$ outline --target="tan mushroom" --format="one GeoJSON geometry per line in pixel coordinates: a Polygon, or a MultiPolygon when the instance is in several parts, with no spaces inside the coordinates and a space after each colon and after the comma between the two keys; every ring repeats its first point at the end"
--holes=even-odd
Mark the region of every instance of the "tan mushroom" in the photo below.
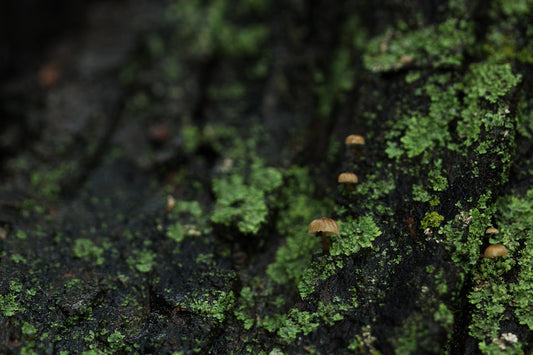
{"type": "Polygon", "coordinates": [[[497,229],[493,227],[490,227],[486,229],[485,234],[490,237],[491,237],[499,233],[498,229],[497,229]]]}
{"type": "Polygon", "coordinates": [[[324,249],[326,252],[329,251],[329,246],[326,239],[326,236],[335,235],[339,235],[339,228],[337,223],[332,219],[323,217],[318,219],[313,220],[309,225],[308,232],[310,234],[321,235],[324,249]]]}
{"type": "Polygon", "coordinates": [[[352,184],[354,184],[358,182],[358,178],[356,174],[348,172],[343,173],[339,174],[338,179],[338,183],[348,184],[347,185],[353,192],[354,188],[352,184]]]}
{"type": "Polygon", "coordinates": [[[360,156],[360,152],[358,146],[360,145],[364,145],[365,143],[365,139],[361,135],[353,134],[346,137],[345,142],[346,145],[353,145],[354,147],[355,152],[358,157],[360,156]]]}
{"type": "Polygon", "coordinates": [[[508,251],[506,247],[500,244],[493,244],[495,245],[491,245],[485,249],[485,251],[483,255],[483,257],[491,259],[498,257],[506,256],[508,255],[508,251]]]}

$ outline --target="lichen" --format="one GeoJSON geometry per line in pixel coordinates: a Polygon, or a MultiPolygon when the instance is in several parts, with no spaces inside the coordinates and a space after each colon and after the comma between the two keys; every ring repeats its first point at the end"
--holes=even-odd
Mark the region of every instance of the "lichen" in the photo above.
{"type": "Polygon", "coordinates": [[[349,255],[357,253],[362,248],[372,247],[372,241],[383,233],[382,232],[370,216],[365,216],[354,219],[348,218],[343,221],[339,221],[340,236],[336,237],[332,237],[333,243],[329,253],[332,255],[349,255]]]}
{"type": "Polygon", "coordinates": [[[277,169],[270,167],[255,166],[247,182],[243,175],[232,174],[226,177],[213,180],[213,189],[217,198],[213,213],[210,220],[215,223],[220,223],[227,226],[236,225],[239,231],[246,234],[255,234],[259,231],[261,224],[265,222],[267,216],[269,211],[267,205],[268,194],[281,185],[282,179],[282,175],[277,169]]]}

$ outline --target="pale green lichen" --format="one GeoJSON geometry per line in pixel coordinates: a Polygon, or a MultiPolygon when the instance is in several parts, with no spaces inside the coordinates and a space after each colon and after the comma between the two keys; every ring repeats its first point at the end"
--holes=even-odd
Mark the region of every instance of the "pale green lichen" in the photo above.
{"type": "Polygon", "coordinates": [[[78,238],[74,243],[72,247],[73,254],[78,258],[82,259],[84,258],[88,258],[93,261],[97,265],[102,265],[106,259],[103,256],[104,248],[97,245],[92,240],[85,238],[78,238]]]}
{"type": "Polygon", "coordinates": [[[441,223],[444,219],[444,217],[438,213],[434,211],[432,212],[427,212],[421,222],[422,229],[431,228],[429,227],[434,228],[439,227],[441,223]]]}
{"type": "Polygon", "coordinates": [[[235,297],[232,291],[227,292],[218,290],[214,290],[207,294],[199,295],[194,297],[190,296],[186,296],[188,303],[177,304],[185,310],[190,310],[216,322],[214,323],[220,324],[233,309],[235,301],[235,297]]]}
{"type": "Polygon", "coordinates": [[[436,68],[442,67],[457,66],[461,64],[464,54],[464,49],[473,43],[474,37],[471,29],[466,21],[451,18],[436,26],[430,26],[408,32],[406,31],[389,29],[386,33],[371,40],[368,46],[368,50],[364,57],[364,64],[367,69],[374,72],[383,72],[395,70],[412,65],[430,66],[436,68]]]}
{"type": "Polygon", "coordinates": [[[364,216],[356,219],[353,219],[349,217],[346,220],[337,222],[339,223],[340,236],[332,236],[333,242],[329,253],[334,256],[343,254],[348,255],[355,254],[362,248],[372,247],[372,241],[383,233],[382,232],[370,216],[364,216]]]}
{"type": "Polygon", "coordinates": [[[315,291],[315,287],[317,286],[319,282],[325,280],[329,277],[334,274],[337,269],[342,268],[343,264],[341,260],[333,257],[329,255],[326,255],[319,258],[318,261],[312,264],[311,267],[307,268],[304,272],[302,280],[299,282],[298,287],[299,293],[302,299],[304,299],[309,295],[315,291]]]}
{"type": "Polygon", "coordinates": [[[286,174],[284,187],[281,191],[279,201],[284,201],[279,206],[280,210],[276,223],[276,230],[285,237],[285,243],[276,251],[276,260],[267,267],[267,275],[277,283],[284,283],[292,280],[298,283],[304,271],[310,264],[312,255],[319,247],[319,238],[307,234],[307,227],[310,222],[325,211],[330,210],[332,202],[327,200],[318,200],[313,197],[315,190],[314,182],[307,169],[293,166],[286,174]]]}
{"type": "Polygon", "coordinates": [[[269,167],[264,167],[255,165],[248,181],[241,175],[234,174],[218,179],[213,179],[213,190],[217,198],[211,219],[212,222],[227,225],[225,226],[235,225],[240,232],[248,234],[256,234],[265,221],[269,211],[267,205],[267,194],[281,185],[282,179],[282,174],[276,169],[269,167]]]}

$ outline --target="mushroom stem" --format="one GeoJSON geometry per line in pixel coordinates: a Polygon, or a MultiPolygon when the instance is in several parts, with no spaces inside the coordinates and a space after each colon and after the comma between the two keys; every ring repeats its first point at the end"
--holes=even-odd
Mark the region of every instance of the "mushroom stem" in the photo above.
{"type": "Polygon", "coordinates": [[[358,159],[361,155],[360,151],[357,145],[354,145],[355,154],[358,159]]]}
{"type": "Polygon", "coordinates": [[[327,253],[329,250],[329,246],[327,242],[325,233],[324,232],[320,232],[322,239],[324,249],[327,253]]]}
{"type": "Polygon", "coordinates": [[[417,238],[416,234],[412,227],[414,224],[414,219],[411,217],[410,217],[406,220],[405,224],[406,223],[409,229],[409,230],[413,236],[413,237],[416,242],[417,238]]]}
{"type": "Polygon", "coordinates": [[[351,183],[347,183],[348,186],[351,191],[354,191],[354,188],[352,184],[351,183]]]}

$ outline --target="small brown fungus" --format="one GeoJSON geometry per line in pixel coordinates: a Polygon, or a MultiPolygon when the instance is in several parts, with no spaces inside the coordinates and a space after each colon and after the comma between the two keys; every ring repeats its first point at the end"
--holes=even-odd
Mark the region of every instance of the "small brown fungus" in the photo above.
{"type": "Polygon", "coordinates": [[[171,195],[167,195],[167,199],[166,210],[167,212],[171,212],[173,209],[176,203],[176,202],[175,198],[171,195]]]}
{"type": "Polygon", "coordinates": [[[339,228],[337,223],[332,219],[324,217],[313,220],[309,225],[308,232],[310,234],[321,235],[324,249],[327,253],[329,250],[329,246],[326,239],[326,236],[335,235],[339,235],[339,228]]]}
{"type": "Polygon", "coordinates": [[[485,251],[483,255],[486,259],[487,258],[491,259],[508,255],[508,251],[506,247],[500,244],[493,244],[495,245],[491,245],[485,249],[485,251]]]}
{"type": "Polygon", "coordinates": [[[338,183],[340,183],[347,184],[351,191],[355,190],[352,184],[354,184],[358,182],[358,178],[356,174],[348,172],[343,173],[339,174],[338,179],[338,183]]]}
{"type": "Polygon", "coordinates": [[[499,233],[498,229],[497,229],[493,227],[490,227],[486,229],[485,234],[489,236],[493,236],[499,233]]]}
{"type": "Polygon", "coordinates": [[[353,134],[346,137],[345,142],[346,145],[353,145],[354,147],[355,153],[358,157],[361,155],[358,146],[360,145],[364,145],[365,143],[365,139],[361,135],[353,134]]]}
{"type": "Polygon", "coordinates": [[[417,238],[416,234],[415,232],[413,228],[412,228],[415,223],[414,219],[411,217],[409,217],[405,222],[405,223],[408,227],[409,230],[413,236],[413,238],[416,242],[417,238]]]}

